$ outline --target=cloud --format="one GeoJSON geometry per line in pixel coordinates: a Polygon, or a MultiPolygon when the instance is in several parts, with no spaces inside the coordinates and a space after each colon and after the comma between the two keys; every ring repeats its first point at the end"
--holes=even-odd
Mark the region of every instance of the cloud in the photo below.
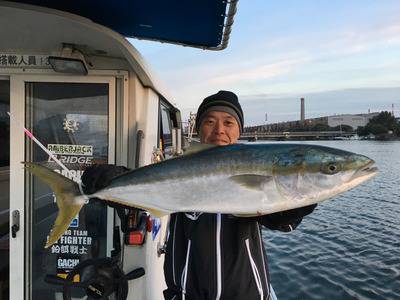
{"type": "MultiPolygon", "coordinates": [[[[267,111],[271,111],[269,118],[279,120],[297,117],[299,96],[306,96],[309,113],[333,111],[357,111],[380,106],[380,101],[371,99],[367,92],[363,97],[368,102],[358,101],[362,96],[351,97],[349,90],[329,99],[327,90],[342,90],[349,87],[384,87],[400,85],[400,78],[397,71],[400,65],[397,54],[400,46],[400,25],[395,8],[381,10],[372,12],[370,6],[366,5],[352,12],[353,6],[347,6],[342,20],[328,12],[326,17],[318,16],[317,20],[323,19],[325,23],[313,24],[314,20],[304,23],[298,20],[291,24],[292,18],[277,24],[272,24],[270,19],[266,22],[258,21],[257,27],[249,27],[249,20],[242,19],[241,27],[234,27],[229,47],[222,52],[210,52],[194,49],[163,45],[149,53],[148,59],[153,62],[174,95],[172,101],[177,103],[184,116],[188,111],[193,111],[204,97],[221,89],[230,89],[238,93],[248,111],[246,115],[248,121],[263,122],[267,111]],[[367,12],[363,9],[370,7],[367,12]]],[[[392,99],[381,93],[382,100],[392,99]]],[[[248,13],[253,15],[253,5],[248,13]]],[[[371,95],[378,95],[374,89],[371,95]]],[[[388,7],[380,3],[379,7],[388,7]]]]}
{"type": "Polygon", "coordinates": [[[400,44],[400,24],[397,20],[380,24],[374,24],[374,26],[368,25],[341,30],[332,33],[328,35],[326,41],[319,46],[320,50],[324,50],[325,54],[333,53],[337,55],[348,55],[362,53],[374,48],[383,46],[386,44],[400,44]]]}
{"type": "Polygon", "coordinates": [[[385,61],[384,53],[387,53],[388,49],[381,51],[387,43],[400,45],[400,24],[393,22],[375,26],[354,27],[351,29],[341,30],[311,35],[300,34],[284,37],[276,37],[265,42],[265,40],[256,41],[248,49],[230,53],[200,64],[189,64],[179,70],[170,69],[167,73],[170,82],[180,89],[179,85],[189,86],[200,89],[207,86],[212,88],[227,87],[232,88],[236,87],[246,92],[252,89],[256,89],[262,92],[262,87],[270,89],[276,89],[278,85],[282,85],[281,91],[290,85],[303,84],[311,78],[316,84],[323,81],[329,71],[330,77],[335,70],[337,78],[332,79],[338,88],[341,83],[345,88],[349,81],[349,76],[357,77],[358,83],[368,76],[373,76],[373,73],[359,72],[355,75],[355,71],[373,70],[379,68],[391,68],[391,62],[385,61]],[[373,48],[381,52],[374,54],[377,59],[360,62],[363,58],[363,53],[366,53],[373,48]],[[351,57],[355,57],[353,62],[347,62],[351,57]],[[337,62],[341,62],[340,66],[337,62]]]}
{"type": "Polygon", "coordinates": [[[290,73],[293,69],[309,62],[308,58],[299,58],[297,59],[288,59],[280,61],[274,63],[270,63],[261,65],[253,65],[243,69],[240,69],[236,72],[227,72],[224,74],[211,78],[207,83],[214,85],[221,85],[234,84],[239,82],[250,81],[257,81],[266,80],[277,77],[284,74],[290,73]]]}
{"type": "MultiPolygon", "coordinates": [[[[309,118],[336,114],[355,113],[366,113],[368,110],[373,111],[391,110],[391,104],[394,103],[395,108],[395,112],[398,116],[400,105],[400,100],[398,96],[400,93],[400,87],[391,87],[387,88],[363,88],[335,90],[305,94],[306,117],[309,118]]],[[[256,95],[242,95],[241,98],[246,121],[245,122],[246,126],[253,125],[260,125],[265,123],[265,114],[268,113],[268,122],[272,123],[299,119],[300,111],[300,97],[297,95],[285,95],[280,97],[277,95],[266,95],[258,94],[256,95]]]]}

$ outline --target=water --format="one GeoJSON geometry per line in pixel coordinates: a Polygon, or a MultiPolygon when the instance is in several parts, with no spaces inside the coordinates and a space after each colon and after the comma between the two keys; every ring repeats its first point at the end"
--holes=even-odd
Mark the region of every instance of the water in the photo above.
{"type": "Polygon", "coordinates": [[[304,219],[299,228],[289,234],[267,230],[263,231],[264,241],[267,251],[272,285],[279,300],[302,299],[400,299],[400,142],[356,141],[319,141],[306,143],[324,145],[363,154],[375,160],[380,173],[376,177],[364,184],[331,200],[321,203],[312,214],[304,219]]]}

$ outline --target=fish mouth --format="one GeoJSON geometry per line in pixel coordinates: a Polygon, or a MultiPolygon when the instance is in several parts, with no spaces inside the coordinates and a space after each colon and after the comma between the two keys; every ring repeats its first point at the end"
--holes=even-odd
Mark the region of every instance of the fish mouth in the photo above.
{"type": "Polygon", "coordinates": [[[358,170],[357,170],[353,176],[354,180],[355,178],[366,177],[365,180],[366,180],[376,175],[378,171],[378,169],[375,165],[375,161],[373,160],[371,160],[363,166],[358,170]]]}

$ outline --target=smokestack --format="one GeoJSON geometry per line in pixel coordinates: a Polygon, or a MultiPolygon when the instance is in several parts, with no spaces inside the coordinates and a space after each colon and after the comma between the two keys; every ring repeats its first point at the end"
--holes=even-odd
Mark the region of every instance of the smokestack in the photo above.
{"type": "Polygon", "coordinates": [[[301,108],[300,119],[303,123],[305,120],[305,109],[304,98],[301,98],[301,108]]]}
{"type": "Polygon", "coordinates": [[[394,118],[394,104],[392,102],[392,115],[394,118]]]}

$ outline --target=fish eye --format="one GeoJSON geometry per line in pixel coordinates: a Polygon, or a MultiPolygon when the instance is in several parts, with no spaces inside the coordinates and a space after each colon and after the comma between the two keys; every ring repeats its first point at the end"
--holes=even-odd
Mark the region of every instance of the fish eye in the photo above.
{"type": "Polygon", "coordinates": [[[336,163],[331,162],[323,165],[322,164],[321,170],[324,174],[331,175],[338,173],[341,169],[340,165],[336,163]]]}

